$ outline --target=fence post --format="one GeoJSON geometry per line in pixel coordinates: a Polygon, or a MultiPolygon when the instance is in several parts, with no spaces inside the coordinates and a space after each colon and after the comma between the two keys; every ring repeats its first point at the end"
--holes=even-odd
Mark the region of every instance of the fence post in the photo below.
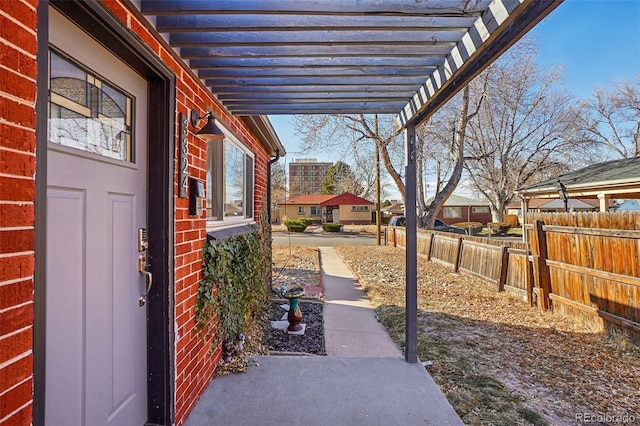
{"type": "Polygon", "coordinates": [[[393,247],[397,247],[397,235],[395,227],[393,229],[393,247]]]}
{"type": "Polygon", "coordinates": [[[458,237],[458,242],[457,247],[456,256],[454,264],[454,271],[456,274],[459,270],[459,265],[461,257],[461,253],[463,248],[463,244],[462,243],[463,239],[462,237],[458,237]]]}
{"type": "Polygon", "coordinates": [[[533,289],[534,285],[533,268],[533,260],[530,261],[530,250],[526,249],[525,257],[526,277],[527,301],[530,306],[534,307],[533,289]]]}
{"type": "Polygon", "coordinates": [[[426,252],[426,256],[427,260],[431,261],[431,254],[433,245],[434,235],[433,233],[429,233],[428,236],[428,242],[426,252]]]}
{"type": "Polygon", "coordinates": [[[534,220],[533,225],[533,237],[531,243],[533,258],[533,264],[535,284],[539,289],[539,308],[547,311],[550,307],[550,274],[548,265],[546,264],[547,254],[547,245],[545,232],[543,228],[545,222],[538,220],[534,220]]]}
{"type": "Polygon", "coordinates": [[[499,292],[504,291],[504,287],[506,283],[508,271],[509,257],[508,246],[501,246],[501,259],[500,272],[498,280],[498,287],[497,289],[499,292]]]}

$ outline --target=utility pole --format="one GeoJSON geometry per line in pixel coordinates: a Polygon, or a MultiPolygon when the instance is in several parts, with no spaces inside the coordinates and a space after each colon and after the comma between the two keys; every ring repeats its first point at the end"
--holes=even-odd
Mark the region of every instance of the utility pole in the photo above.
{"type": "MultiPolygon", "coordinates": [[[[375,145],[375,154],[376,176],[376,242],[379,247],[381,244],[381,200],[380,167],[380,163],[379,142],[376,138],[374,141],[375,145]]],[[[375,134],[378,135],[378,126],[377,113],[374,117],[375,134]]]]}

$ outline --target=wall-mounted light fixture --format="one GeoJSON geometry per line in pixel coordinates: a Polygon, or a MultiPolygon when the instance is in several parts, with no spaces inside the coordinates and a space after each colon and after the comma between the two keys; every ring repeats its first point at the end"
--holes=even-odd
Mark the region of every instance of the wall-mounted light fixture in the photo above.
{"type": "Polygon", "coordinates": [[[568,195],[566,186],[559,180],[558,181],[558,193],[561,199],[563,200],[564,204],[564,211],[568,213],[568,201],[569,197],[568,195]]]}
{"type": "Polygon", "coordinates": [[[195,129],[200,121],[206,117],[208,122],[196,133],[197,136],[201,136],[209,140],[221,140],[225,138],[225,135],[219,127],[215,124],[215,120],[211,111],[208,112],[202,116],[195,110],[192,110],[190,114],[190,122],[194,129],[195,129]]]}

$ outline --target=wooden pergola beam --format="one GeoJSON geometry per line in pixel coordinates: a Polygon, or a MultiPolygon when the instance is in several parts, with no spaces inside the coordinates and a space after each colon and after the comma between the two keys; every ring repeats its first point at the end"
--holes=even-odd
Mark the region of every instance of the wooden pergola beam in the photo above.
{"type": "Polygon", "coordinates": [[[397,116],[395,120],[396,126],[403,128],[410,122],[417,125],[427,119],[498,57],[502,53],[516,42],[528,31],[560,4],[564,0],[494,0],[490,8],[480,17],[446,58],[445,63],[436,70],[397,116]]]}

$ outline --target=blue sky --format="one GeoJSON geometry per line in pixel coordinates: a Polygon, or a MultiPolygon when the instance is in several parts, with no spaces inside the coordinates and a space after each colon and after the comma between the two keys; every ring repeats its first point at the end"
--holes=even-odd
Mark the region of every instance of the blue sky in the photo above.
{"type": "Polygon", "coordinates": [[[640,0],[566,0],[532,31],[539,43],[539,63],[541,67],[559,65],[564,65],[566,87],[575,95],[583,98],[589,96],[595,87],[609,88],[613,86],[613,82],[625,78],[630,79],[640,74],[640,0]]]}
{"type": "MultiPolygon", "coordinates": [[[[631,79],[640,74],[640,0],[565,0],[562,4],[532,30],[539,44],[539,63],[541,67],[564,65],[565,87],[576,96],[583,98],[589,96],[595,87],[611,88],[614,81],[625,78],[631,79]]],[[[288,152],[287,161],[303,155],[298,154],[298,138],[293,131],[292,116],[270,116],[271,121],[280,139],[288,152]]],[[[311,155],[325,161],[338,161],[327,153],[318,153],[311,155]]]]}

